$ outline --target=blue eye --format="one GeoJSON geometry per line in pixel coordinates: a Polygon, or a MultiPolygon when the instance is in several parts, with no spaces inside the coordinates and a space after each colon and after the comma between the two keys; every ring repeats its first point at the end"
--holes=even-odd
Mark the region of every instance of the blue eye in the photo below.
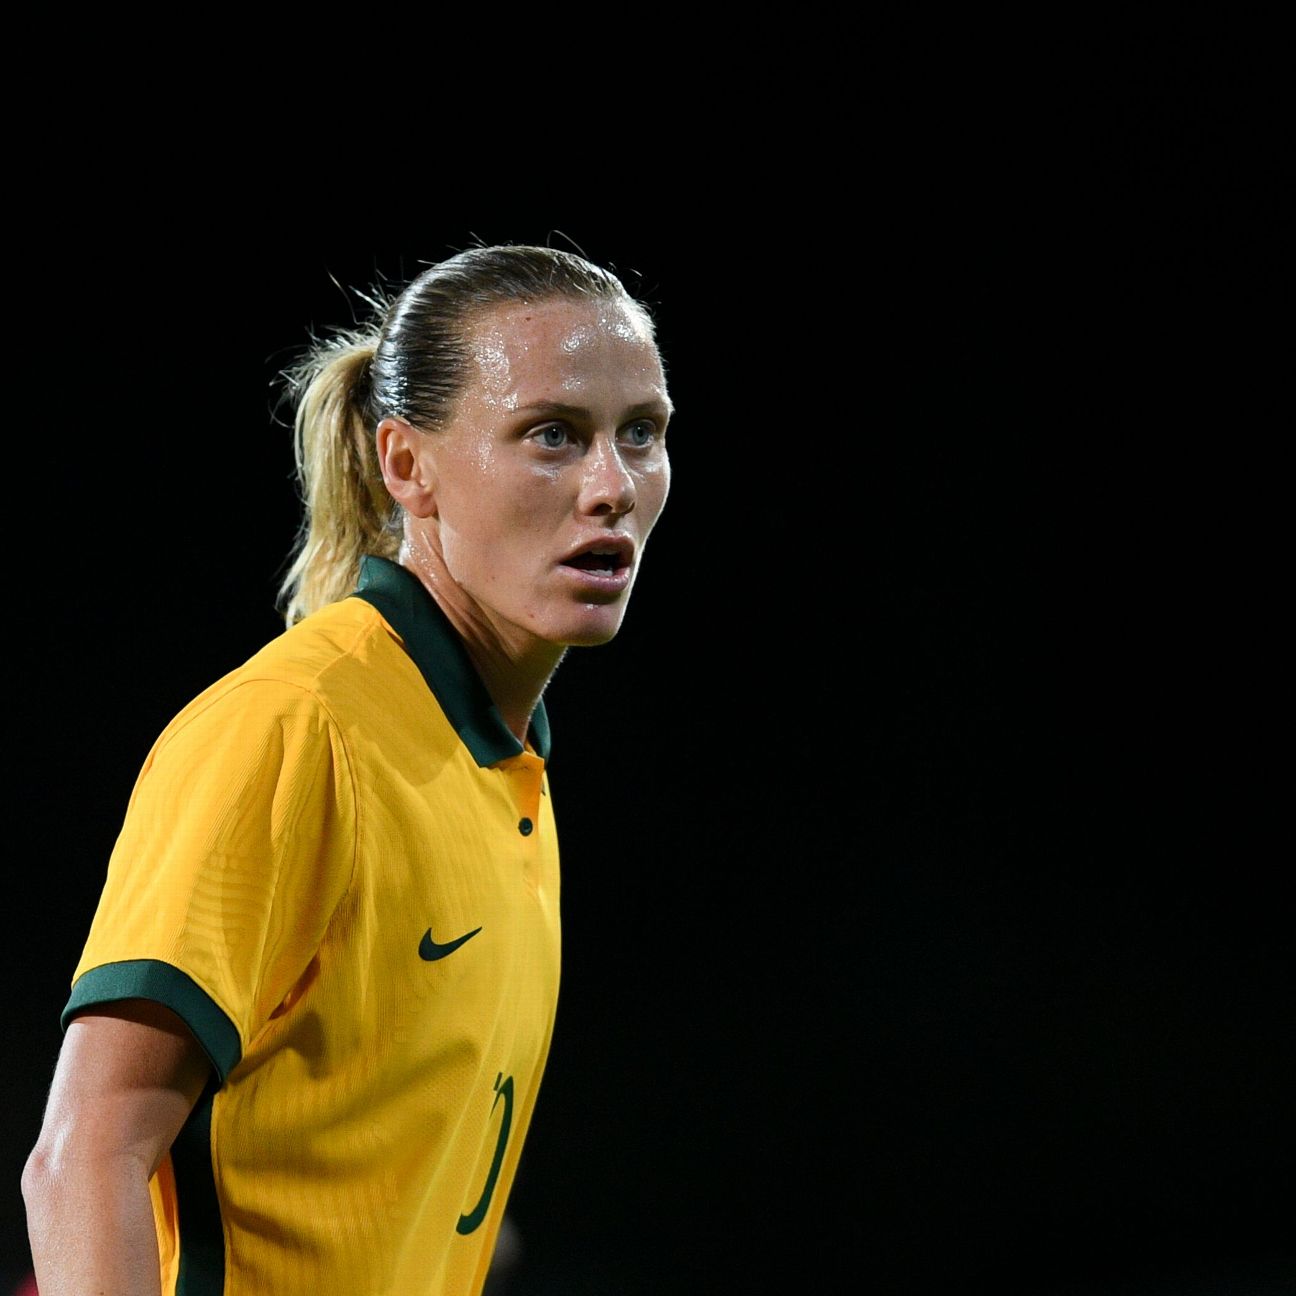
{"type": "Polygon", "coordinates": [[[554,449],[561,448],[568,443],[569,435],[567,428],[559,424],[553,424],[542,427],[538,432],[538,439],[543,446],[554,449]]]}
{"type": "Polygon", "coordinates": [[[656,427],[650,420],[638,420],[628,426],[625,430],[625,435],[632,445],[641,448],[652,444],[656,436],[656,427]]]}

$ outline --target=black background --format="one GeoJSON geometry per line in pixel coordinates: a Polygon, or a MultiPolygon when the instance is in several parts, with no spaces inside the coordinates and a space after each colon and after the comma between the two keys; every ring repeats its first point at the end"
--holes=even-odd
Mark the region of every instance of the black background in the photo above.
{"type": "Polygon", "coordinates": [[[392,182],[358,164],[325,185],[303,164],[206,143],[191,157],[145,158],[87,120],[74,169],[31,167],[11,284],[11,736],[10,981],[0,1233],[13,1274],[26,1264],[19,1177],[59,1046],[58,1018],[138,763],[173,712],[279,630],[273,599],[297,521],[288,430],[274,420],[275,376],[314,331],[351,323],[352,294],[479,240],[573,243],[653,305],[678,413],[671,435],[676,483],[618,641],[569,658],[550,687],[554,790],[564,845],[564,981],[553,1054],[511,1207],[524,1246],[511,1294],[793,1291],[1268,1292],[1293,1271],[1291,912],[1280,828],[1276,666],[1279,428],[1286,423],[1272,377],[1289,366],[1270,316],[1278,227],[1269,159],[1253,148],[1249,113],[1167,78],[1043,115],[1030,101],[972,119],[951,104],[924,118],[917,93],[865,131],[808,122],[738,141],[713,114],[688,153],[661,145],[650,184],[612,170],[552,184],[553,157],[500,197],[422,174],[392,182]]]}

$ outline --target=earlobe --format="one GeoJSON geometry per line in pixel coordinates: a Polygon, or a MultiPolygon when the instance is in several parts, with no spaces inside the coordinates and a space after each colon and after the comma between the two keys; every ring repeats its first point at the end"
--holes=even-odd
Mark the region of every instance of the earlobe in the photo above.
{"type": "Polygon", "coordinates": [[[380,422],[376,430],[376,451],[384,482],[389,493],[410,515],[420,518],[435,516],[435,475],[424,446],[425,435],[401,418],[387,417],[380,422]]]}

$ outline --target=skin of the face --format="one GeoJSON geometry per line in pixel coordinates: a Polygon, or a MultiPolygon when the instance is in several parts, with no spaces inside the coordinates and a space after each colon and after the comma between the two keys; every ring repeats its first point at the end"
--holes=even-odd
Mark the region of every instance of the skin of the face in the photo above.
{"type": "Polygon", "coordinates": [[[555,663],[567,646],[603,644],[618,633],[647,542],[667,498],[671,472],[664,438],[672,409],[657,348],[638,312],[618,302],[563,299],[498,306],[480,315],[468,332],[471,377],[443,428],[424,432],[392,418],[379,425],[378,449],[388,487],[407,511],[402,561],[423,580],[478,658],[516,663],[548,655],[555,663]]]}

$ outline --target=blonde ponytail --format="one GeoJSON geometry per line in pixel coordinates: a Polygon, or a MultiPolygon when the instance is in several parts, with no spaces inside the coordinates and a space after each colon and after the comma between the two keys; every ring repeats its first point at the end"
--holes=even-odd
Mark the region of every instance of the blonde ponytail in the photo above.
{"type": "Polygon", "coordinates": [[[350,333],[316,349],[288,378],[297,400],[294,434],[295,460],[304,509],[293,560],[280,589],[280,601],[288,626],[326,605],[347,596],[356,588],[361,558],[367,553],[395,559],[401,539],[394,502],[386,491],[378,465],[374,440],[375,430],[366,417],[370,370],[379,336],[350,333]]]}

